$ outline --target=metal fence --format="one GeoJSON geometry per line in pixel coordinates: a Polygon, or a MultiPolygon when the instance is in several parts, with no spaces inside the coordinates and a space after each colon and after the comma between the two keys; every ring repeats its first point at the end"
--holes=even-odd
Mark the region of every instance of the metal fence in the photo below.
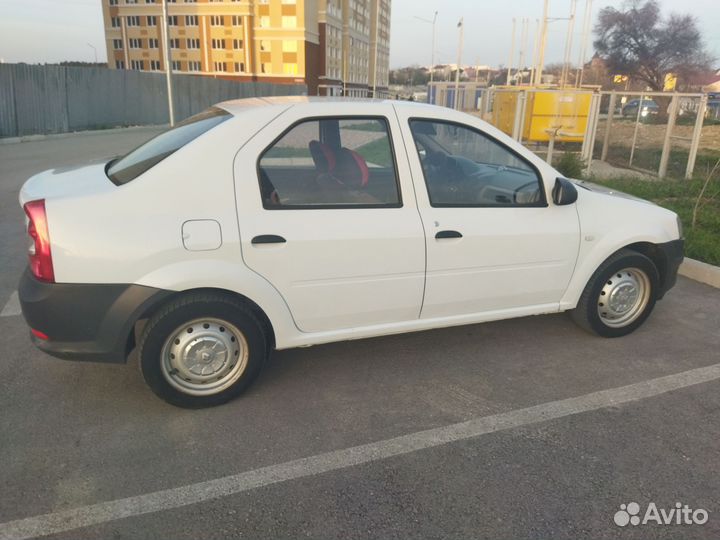
{"type": "MultiPolygon", "coordinates": [[[[16,64],[0,64],[0,137],[6,137],[45,134],[133,125],[148,125],[169,123],[165,74],[101,68],[50,66],[16,64]]],[[[300,95],[308,93],[306,85],[287,85],[253,82],[243,83],[203,76],[178,74],[173,79],[175,118],[180,120],[224,100],[247,97],[278,95],[300,95]]]]}

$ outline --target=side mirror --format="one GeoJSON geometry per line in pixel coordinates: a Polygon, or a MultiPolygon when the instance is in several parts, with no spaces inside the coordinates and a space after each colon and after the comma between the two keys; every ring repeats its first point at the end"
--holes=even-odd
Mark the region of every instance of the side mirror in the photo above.
{"type": "Polygon", "coordinates": [[[552,198],[554,203],[559,206],[572,204],[576,202],[578,193],[574,184],[567,179],[558,177],[552,191],[552,198]]]}

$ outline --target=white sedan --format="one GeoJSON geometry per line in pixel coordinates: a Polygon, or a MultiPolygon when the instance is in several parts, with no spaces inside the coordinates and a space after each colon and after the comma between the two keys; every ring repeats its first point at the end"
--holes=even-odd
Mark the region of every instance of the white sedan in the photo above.
{"type": "Polygon", "coordinates": [[[241,393],[254,381],[271,350],[569,310],[580,327],[605,337],[628,335],[645,321],[657,301],[674,285],[683,250],[682,232],[676,214],[649,203],[564,177],[531,152],[480,119],[445,108],[407,102],[316,98],[258,98],[222,103],[166,131],[121,158],[72,170],[52,170],[31,177],[21,189],[20,200],[28,217],[29,265],[19,287],[21,305],[35,345],[52,355],[72,359],[122,363],[137,346],[143,376],[156,395],[178,406],[201,407],[223,403],[241,393]]]}

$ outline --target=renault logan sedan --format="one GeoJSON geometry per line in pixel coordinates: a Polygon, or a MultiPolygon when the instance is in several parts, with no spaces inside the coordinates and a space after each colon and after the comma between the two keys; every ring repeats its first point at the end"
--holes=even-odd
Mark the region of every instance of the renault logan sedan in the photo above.
{"type": "Polygon", "coordinates": [[[28,267],[19,286],[20,301],[35,344],[45,352],[62,358],[122,363],[136,346],[142,374],[156,395],[178,406],[199,407],[221,404],[239,394],[254,381],[271,350],[568,310],[582,328],[605,337],[624,336],[639,327],[675,280],[684,247],[677,215],[658,206],[580,182],[567,180],[531,152],[480,119],[445,108],[407,102],[311,98],[267,98],[225,102],[179,124],[118,159],[70,170],[51,170],[30,178],[20,192],[31,240],[28,267]]]}

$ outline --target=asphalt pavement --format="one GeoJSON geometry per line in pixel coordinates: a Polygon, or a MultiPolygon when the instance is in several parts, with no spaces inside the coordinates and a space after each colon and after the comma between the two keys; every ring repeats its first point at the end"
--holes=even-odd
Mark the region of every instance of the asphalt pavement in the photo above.
{"type": "Polygon", "coordinates": [[[16,200],[20,184],[35,172],[125,152],[157,131],[138,129],[0,145],[0,379],[0,539],[40,536],[68,539],[89,538],[495,538],[719,538],[720,526],[720,290],[681,278],[642,328],[626,338],[608,340],[587,335],[562,314],[527,318],[276,352],[253,387],[242,397],[222,407],[197,411],[179,410],[157,399],[144,385],[133,356],[127,366],[62,362],[33,349],[24,323],[13,307],[13,293],[26,262],[22,212],[16,200]],[[640,519],[653,504],[667,514],[677,503],[708,512],[705,524],[615,524],[638,502],[640,519]]]}

